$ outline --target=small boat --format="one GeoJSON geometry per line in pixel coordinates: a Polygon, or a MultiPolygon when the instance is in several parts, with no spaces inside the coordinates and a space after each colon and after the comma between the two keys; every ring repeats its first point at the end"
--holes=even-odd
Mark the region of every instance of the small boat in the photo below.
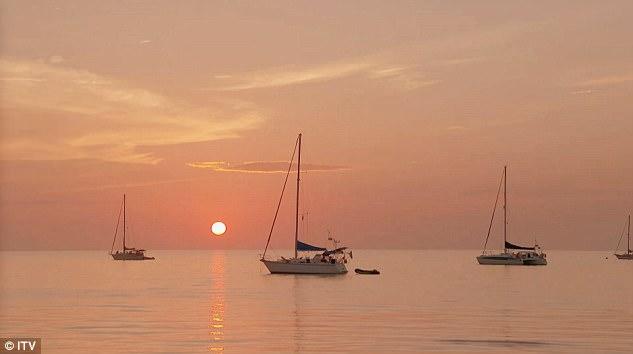
{"type": "Polygon", "coordinates": [[[542,252],[538,244],[532,247],[526,247],[513,244],[507,241],[507,166],[504,166],[502,177],[495,202],[488,231],[484,245],[484,249],[481,255],[476,257],[479,264],[486,265],[547,265],[546,254],[542,252]],[[502,185],[503,185],[503,204],[504,216],[503,220],[504,226],[503,230],[504,240],[504,248],[502,253],[492,254],[486,254],[486,248],[491,231],[502,185]],[[510,250],[516,250],[519,252],[510,252],[510,250]]]}
{"type": "Polygon", "coordinates": [[[283,186],[281,194],[264,251],[260,260],[267,268],[271,274],[346,274],[348,271],[345,265],[347,262],[347,253],[352,259],[352,253],[345,251],[348,247],[338,247],[339,241],[330,237],[329,240],[333,241],[335,247],[331,250],[322,247],[314,246],[299,240],[299,208],[300,186],[301,164],[301,149],[302,133],[298,135],[288,169],[283,186]],[[294,249],[294,257],[290,258],[282,257],[276,260],[266,259],[266,253],[269,245],[283,197],[285,186],[292,169],[295,153],[297,153],[297,168],[296,191],[295,218],[294,249]],[[298,252],[314,252],[312,256],[305,253],[300,257],[298,252]]]}
{"type": "Polygon", "coordinates": [[[145,256],[145,250],[126,246],[126,197],[124,193],[123,198],[122,208],[118,218],[113,241],[111,249],[110,254],[114,260],[153,260],[156,258],[152,257],[145,256]],[[120,221],[121,217],[121,213],[123,216],[123,249],[114,251],[114,245],[115,245],[120,221]]]}
{"type": "Polygon", "coordinates": [[[377,275],[381,273],[376,269],[370,270],[368,270],[358,268],[356,268],[355,271],[358,274],[362,274],[377,275]]]}
{"type": "Polygon", "coordinates": [[[631,217],[630,213],[628,217],[627,228],[627,252],[625,253],[617,253],[618,248],[619,250],[620,243],[623,237],[624,232],[623,231],[621,235],[618,244],[614,253],[614,254],[618,259],[623,260],[633,260],[633,251],[631,250],[630,243],[630,235],[631,221],[631,217]]]}

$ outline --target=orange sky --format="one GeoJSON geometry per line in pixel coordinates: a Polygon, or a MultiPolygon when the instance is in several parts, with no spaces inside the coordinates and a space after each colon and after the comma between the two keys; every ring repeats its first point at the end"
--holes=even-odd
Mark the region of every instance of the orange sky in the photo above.
{"type": "MultiPolygon", "coordinates": [[[[53,1],[45,2],[3,1],[0,5],[0,249],[109,249],[122,193],[127,193],[132,243],[147,248],[263,248],[284,175],[277,172],[289,158],[297,132],[304,132],[304,161],[310,164],[303,194],[309,221],[306,241],[324,244],[328,229],[354,248],[479,248],[483,242],[502,167],[509,164],[509,228],[512,241],[530,243],[535,237],[546,248],[613,249],[627,213],[633,209],[633,30],[631,1],[547,1],[513,2],[499,1],[329,2],[168,2],[53,1]],[[217,219],[226,221],[229,230],[223,238],[209,238],[209,225],[217,219]]],[[[293,207],[289,193],[272,247],[290,247],[293,207]]],[[[498,231],[490,242],[501,245],[498,231]]]]}

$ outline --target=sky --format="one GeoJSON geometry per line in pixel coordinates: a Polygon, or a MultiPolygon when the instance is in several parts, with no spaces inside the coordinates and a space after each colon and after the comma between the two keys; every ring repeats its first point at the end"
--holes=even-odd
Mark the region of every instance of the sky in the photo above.
{"type": "MultiPolygon", "coordinates": [[[[508,229],[511,242],[530,244],[536,240],[546,249],[610,250],[615,247],[628,213],[633,210],[633,21],[632,1],[236,1],[34,1],[0,1],[0,250],[110,249],[122,197],[126,193],[130,244],[149,249],[263,249],[298,132],[303,132],[301,210],[301,240],[321,245],[327,244],[328,232],[353,248],[481,248],[484,242],[503,166],[508,165],[508,229]],[[209,227],[216,219],[224,221],[229,229],[223,237],[211,237],[209,227]]],[[[294,188],[289,186],[272,239],[272,248],[290,248],[293,242],[294,188]]],[[[500,220],[494,224],[490,245],[500,249],[502,237],[500,220]]]]}

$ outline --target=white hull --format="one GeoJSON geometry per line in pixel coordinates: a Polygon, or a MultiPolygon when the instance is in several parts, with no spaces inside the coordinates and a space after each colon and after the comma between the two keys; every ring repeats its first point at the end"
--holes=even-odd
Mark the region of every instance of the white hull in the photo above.
{"type": "Polygon", "coordinates": [[[547,260],[543,257],[536,257],[520,258],[511,254],[503,253],[502,254],[490,255],[481,255],[477,257],[478,263],[482,265],[547,265],[547,260]]]}
{"type": "Polygon", "coordinates": [[[303,262],[297,262],[293,260],[284,261],[284,260],[279,261],[261,260],[272,274],[341,274],[348,273],[345,264],[338,262],[334,263],[318,262],[309,263],[303,262]]]}

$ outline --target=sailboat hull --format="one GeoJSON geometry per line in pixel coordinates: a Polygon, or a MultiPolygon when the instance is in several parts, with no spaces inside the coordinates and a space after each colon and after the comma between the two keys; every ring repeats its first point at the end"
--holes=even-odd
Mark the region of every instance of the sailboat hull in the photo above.
{"type": "Polygon", "coordinates": [[[618,259],[625,260],[633,260],[633,253],[628,253],[630,254],[615,254],[615,255],[618,259]]]}
{"type": "Polygon", "coordinates": [[[547,265],[547,261],[545,258],[539,257],[538,258],[524,259],[523,261],[523,265],[547,265]]]}
{"type": "Polygon", "coordinates": [[[156,258],[152,257],[148,257],[143,254],[123,253],[113,253],[111,255],[114,260],[153,260],[156,258]]]}
{"type": "Polygon", "coordinates": [[[496,255],[481,255],[477,257],[478,263],[482,265],[523,265],[523,261],[508,254],[500,254],[496,255]]]}
{"type": "Polygon", "coordinates": [[[502,254],[490,255],[481,255],[477,257],[478,263],[482,265],[547,265],[547,260],[543,257],[538,257],[520,258],[511,254],[503,253],[502,254]]]}
{"type": "Polygon", "coordinates": [[[303,262],[293,262],[292,260],[286,261],[279,261],[261,260],[267,268],[271,274],[344,274],[348,272],[344,264],[339,262],[334,263],[318,262],[309,263],[303,262]]]}

